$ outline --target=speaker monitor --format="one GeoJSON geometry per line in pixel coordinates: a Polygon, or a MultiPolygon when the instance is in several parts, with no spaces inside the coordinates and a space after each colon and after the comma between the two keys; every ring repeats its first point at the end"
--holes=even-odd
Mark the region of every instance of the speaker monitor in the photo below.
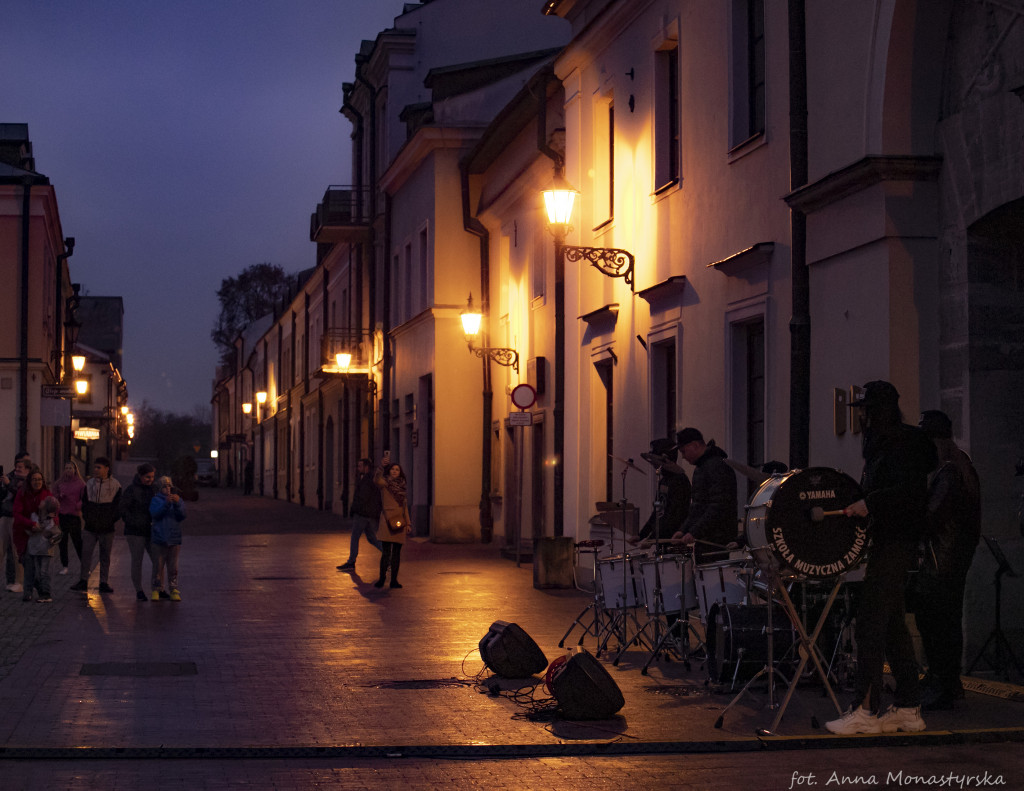
{"type": "Polygon", "coordinates": [[[501,621],[494,621],[488,632],[479,642],[479,650],[484,663],[497,675],[508,678],[525,678],[545,670],[548,664],[545,656],[533,639],[517,624],[501,621]]]}
{"type": "Polygon", "coordinates": [[[597,720],[610,718],[624,706],[624,699],[620,690],[602,663],[586,650],[569,657],[563,669],[550,683],[550,688],[557,701],[559,710],[563,717],[570,720],[597,720]]]}

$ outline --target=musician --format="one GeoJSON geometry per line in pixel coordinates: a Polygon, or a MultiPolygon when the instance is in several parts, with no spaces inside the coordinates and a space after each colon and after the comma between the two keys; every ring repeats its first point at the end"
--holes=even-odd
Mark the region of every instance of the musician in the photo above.
{"type": "Polygon", "coordinates": [[[850,405],[861,408],[863,471],[861,486],[866,497],[843,509],[848,516],[867,517],[871,544],[856,621],[857,665],[854,705],[840,718],[826,723],[827,730],[839,734],[871,733],[924,730],[925,724],[920,714],[920,695],[917,664],[911,638],[905,622],[905,587],[908,571],[916,562],[918,541],[924,528],[928,489],[928,475],[935,466],[935,446],[919,428],[904,424],[898,404],[899,394],[891,383],[879,380],[865,383],[863,396],[850,405]],[[887,657],[896,682],[895,703],[879,715],[884,661],[887,657]]]}
{"type": "Polygon", "coordinates": [[[651,444],[650,459],[658,468],[659,475],[658,496],[662,506],[662,513],[659,520],[657,506],[639,532],[637,539],[631,540],[632,545],[639,543],[652,544],[655,540],[666,541],[679,531],[689,512],[691,493],[690,481],[684,470],[676,465],[677,451],[674,439],[655,439],[651,444]]]}
{"type": "Polygon", "coordinates": [[[967,576],[981,533],[980,508],[980,480],[969,456],[957,447],[952,438],[952,422],[946,414],[935,409],[923,412],[919,426],[934,442],[938,455],[938,465],[930,481],[923,558],[914,596],[916,624],[921,635],[928,670],[924,681],[923,710],[953,709],[954,701],[965,696],[960,679],[963,642],[962,622],[964,590],[967,576]]]}
{"type": "Polygon", "coordinates": [[[673,537],[695,546],[694,558],[697,563],[710,551],[714,552],[714,545],[724,547],[737,537],[737,486],[735,472],[726,462],[726,453],[712,441],[706,444],[702,434],[697,428],[687,427],[677,433],[677,445],[684,459],[694,467],[689,512],[682,526],[673,537]]]}

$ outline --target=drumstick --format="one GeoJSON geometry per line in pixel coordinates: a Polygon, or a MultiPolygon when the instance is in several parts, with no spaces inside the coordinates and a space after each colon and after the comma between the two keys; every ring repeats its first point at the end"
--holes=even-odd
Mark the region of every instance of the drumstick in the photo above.
{"type": "Polygon", "coordinates": [[[826,516],[846,516],[845,509],[833,510],[824,510],[819,507],[814,507],[810,509],[810,518],[812,522],[821,522],[826,516]]]}

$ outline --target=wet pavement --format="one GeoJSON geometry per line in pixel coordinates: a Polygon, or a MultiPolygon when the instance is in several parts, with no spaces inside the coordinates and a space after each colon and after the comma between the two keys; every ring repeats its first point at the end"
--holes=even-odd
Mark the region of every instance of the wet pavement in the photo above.
{"type": "MultiPolygon", "coordinates": [[[[532,567],[500,558],[497,547],[408,543],[403,552],[400,589],[374,588],[379,554],[364,542],[354,575],[334,569],[347,558],[348,534],[343,521],[329,514],[224,490],[202,490],[199,502],[190,503],[179,576],[183,602],[138,602],[129,580],[127,546],[117,540],[111,575],[114,594],[99,595],[95,571],[87,595],[67,590],[78,575],[54,576],[54,604],[25,603],[13,592],[0,596],[0,788],[432,788],[458,783],[471,788],[543,788],[584,784],[592,788],[739,788],[743,789],[933,787],[950,773],[968,778],[944,786],[1024,788],[1018,744],[1024,739],[1024,690],[983,677],[969,680],[967,699],[954,711],[929,714],[925,733],[839,738],[818,727],[836,714],[818,683],[799,684],[774,735],[758,734],[776,719],[764,686],[756,686],[714,726],[735,693],[707,683],[701,662],[657,661],[642,675],[648,651],[634,647],[613,666],[614,642],[599,658],[626,701],[616,717],[575,723],[558,717],[540,677],[515,681],[489,677],[476,645],[497,619],[519,624],[550,660],[566,652],[557,644],[591,597],[583,591],[534,589],[532,567]]],[[[582,646],[594,652],[598,642],[588,634],[582,646]]],[[[581,632],[578,626],[567,643],[574,647],[581,632]]]]}

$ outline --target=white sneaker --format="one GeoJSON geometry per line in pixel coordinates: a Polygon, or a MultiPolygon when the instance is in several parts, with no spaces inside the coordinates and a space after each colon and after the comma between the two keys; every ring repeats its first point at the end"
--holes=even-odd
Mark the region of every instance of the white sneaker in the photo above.
{"type": "Polygon", "coordinates": [[[70,572],[69,571],[68,567],[64,566],[59,572],[58,571],[59,575],[66,575],[70,572]]]}
{"type": "Polygon", "coordinates": [[[914,707],[901,707],[891,706],[886,712],[878,717],[883,732],[895,732],[899,731],[910,732],[924,731],[926,725],[920,714],[920,706],[914,707]]]}
{"type": "Polygon", "coordinates": [[[23,586],[19,583],[15,583],[7,585],[7,590],[11,592],[19,593],[23,592],[23,586]]]}
{"type": "Polygon", "coordinates": [[[882,732],[882,724],[878,717],[859,705],[856,709],[851,707],[847,712],[838,719],[827,722],[825,727],[830,732],[841,735],[851,735],[861,733],[877,734],[882,732]]]}

